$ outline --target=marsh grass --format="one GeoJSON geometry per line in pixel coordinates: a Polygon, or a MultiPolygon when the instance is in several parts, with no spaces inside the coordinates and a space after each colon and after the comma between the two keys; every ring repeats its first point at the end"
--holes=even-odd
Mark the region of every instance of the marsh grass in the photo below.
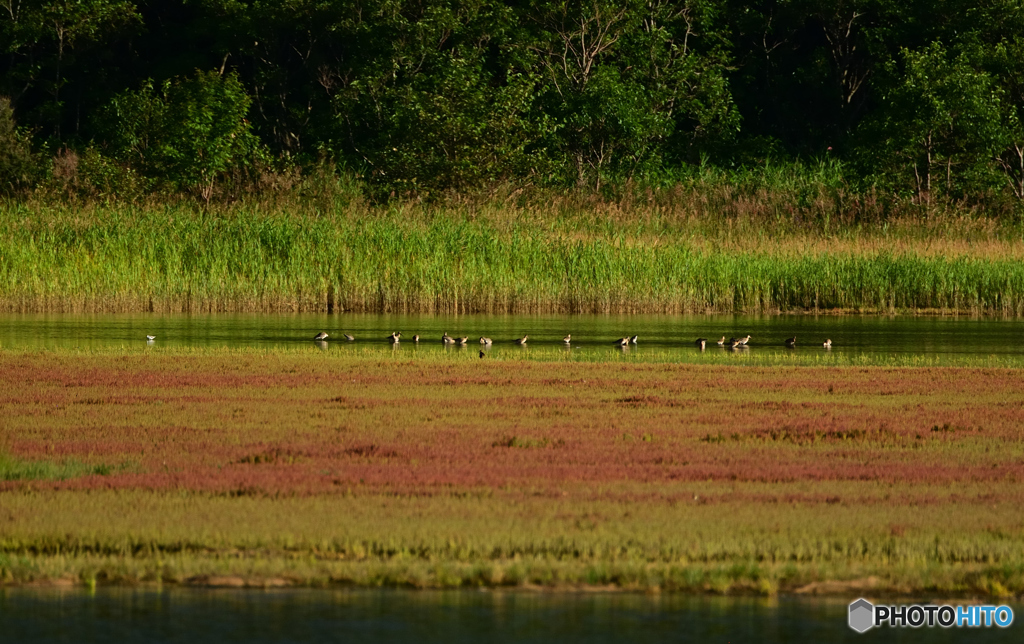
{"type": "Polygon", "coordinates": [[[0,210],[0,310],[25,312],[136,311],[346,311],[448,313],[603,313],[766,312],[820,310],[965,312],[1020,316],[1024,311],[1024,250],[1017,225],[956,214],[907,215],[901,219],[833,226],[792,215],[745,214],[694,206],[692,198],[660,193],[643,203],[637,195],[611,202],[564,196],[545,204],[494,199],[480,203],[429,205],[409,203],[372,207],[361,204],[331,211],[303,208],[292,211],[251,204],[200,211],[181,205],[160,207],[94,206],[78,209],[60,205],[4,204],[0,210]]]}
{"type": "Polygon", "coordinates": [[[96,455],[140,463],[135,472],[121,476],[15,482],[0,491],[0,584],[66,580],[76,584],[351,585],[438,588],[489,586],[571,588],[608,585],[629,590],[765,594],[807,592],[999,597],[1024,593],[1024,541],[1019,440],[1022,404],[1018,370],[862,367],[739,368],[703,365],[507,361],[498,365],[439,353],[414,361],[379,352],[339,357],[306,348],[293,351],[215,350],[0,353],[5,439],[14,442],[23,461],[51,460],[54,453],[90,462],[96,455]]]}
{"type": "Polygon", "coordinates": [[[110,465],[104,464],[90,465],[74,460],[57,461],[41,460],[22,460],[0,452],[0,481],[63,481],[83,476],[93,475],[106,476],[126,470],[128,465],[110,465]]]}
{"type": "Polygon", "coordinates": [[[30,505],[35,515],[0,533],[0,581],[14,583],[59,579],[114,584],[158,583],[321,586],[335,584],[429,588],[520,586],[563,588],[610,585],[623,589],[772,595],[779,592],[856,593],[843,583],[853,581],[882,594],[940,593],[946,596],[1003,596],[1024,593],[1024,571],[1019,532],[990,509],[961,505],[958,518],[942,524],[929,509],[880,506],[858,508],[736,505],[651,505],[641,512],[622,504],[466,496],[410,498],[380,496],[281,500],[121,493],[13,496],[7,510],[23,518],[30,505]],[[81,520],[72,531],[65,528],[67,512],[81,520]]]}

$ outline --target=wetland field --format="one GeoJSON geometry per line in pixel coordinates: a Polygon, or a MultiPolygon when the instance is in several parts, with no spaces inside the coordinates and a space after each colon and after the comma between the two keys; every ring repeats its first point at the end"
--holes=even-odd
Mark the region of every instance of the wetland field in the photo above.
{"type": "Polygon", "coordinates": [[[527,359],[513,353],[413,353],[319,351],[311,347],[286,349],[156,348],[0,349],[0,584],[168,584],[218,586],[334,586],[575,588],[683,591],[701,593],[975,596],[1002,597],[1024,594],[1024,453],[1020,441],[1024,399],[1020,369],[995,366],[810,365],[778,360],[747,364],[630,360],[527,359]]]}
{"type": "Polygon", "coordinates": [[[1016,322],[1024,310],[1020,222],[929,210],[864,221],[795,217],[770,209],[753,216],[707,203],[695,210],[663,191],[643,203],[524,203],[355,205],[290,211],[265,205],[218,207],[4,204],[0,215],[0,585],[112,585],[610,589],[697,593],[973,597],[1018,597],[1024,594],[1024,358],[1016,322]],[[746,350],[696,349],[693,339],[723,333],[754,336],[746,350]],[[471,338],[463,350],[440,345],[442,331],[471,338]],[[623,334],[643,338],[625,351],[612,345],[623,334]],[[480,359],[477,336],[496,337],[480,359]],[[394,329],[406,332],[398,346],[383,340],[394,329]],[[310,342],[318,331],[330,331],[329,343],[310,342]],[[510,341],[530,333],[528,348],[510,341]],[[412,332],[433,340],[405,342],[412,332]]]}

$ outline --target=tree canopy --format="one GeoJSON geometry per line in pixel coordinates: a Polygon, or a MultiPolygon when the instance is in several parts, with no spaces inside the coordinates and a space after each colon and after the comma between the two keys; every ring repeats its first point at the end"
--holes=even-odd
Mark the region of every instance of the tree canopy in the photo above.
{"type": "Polygon", "coordinates": [[[613,180],[661,180],[698,163],[740,168],[772,158],[843,158],[863,182],[926,202],[938,195],[955,199],[993,191],[1024,199],[1024,0],[910,0],[898,4],[871,0],[624,0],[0,0],[0,98],[0,138],[11,142],[5,187],[28,182],[26,141],[31,138],[35,151],[89,150],[157,184],[195,192],[208,200],[215,178],[259,159],[299,163],[327,157],[361,175],[369,188],[382,191],[463,191],[506,180],[595,188],[613,180]]]}

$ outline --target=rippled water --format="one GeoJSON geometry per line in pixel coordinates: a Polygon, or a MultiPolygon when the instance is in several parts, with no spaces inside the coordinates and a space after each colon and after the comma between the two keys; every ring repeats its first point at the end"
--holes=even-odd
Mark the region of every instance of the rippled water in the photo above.
{"type": "Polygon", "coordinates": [[[767,644],[790,642],[1018,642],[1021,628],[1016,624],[1006,629],[878,628],[859,635],[847,627],[848,600],[726,598],[662,595],[448,591],[361,590],[298,590],[284,591],[102,588],[95,592],[18,589],[0,590],[0,639],[6,643],[35,642],[118,643],[289,642],[537,642],[759,642],[767,644]]]}
{"type": "Polygon", "coordinates": [[[717,346],[717,339],[752,335],[744,356],[804,359],[858,360],[866,363],[928,358],[940,363],[975,362],[988,359],[1024,363],[1024,345],[1018,339],[1021,321],[984,318],[853,316],[437,316],[327,314],[93,315],[0,315],[0,347],[8,349],[194,347],[317,348],[334,352],[367,350],[374,347],[405,352],[445,351],[439,339],[444,331],[455,337],[469,336],[469,348],[479,348],[479,336],[494,338],[493,355],[522,352],[511,340],[529,334],[527,349],[566,350],[561,338],[572,333],[571,355],[599,360],[623,353],[613,342],[624,336],[639,335],[637,344],[629,349],[635,358],[653,354],[662,359],[694,360],[701,357],[693,342],[700,336],[709,339],[707,355],[731,353],[717,346]],[[384,338],[393,331],[401,331],[403,340],[395,348],[384,338]],[[330,334],[327,343],[314,344],[311,339],[321,330],[330,334]],[[796,336],[796,348],[784,347],[785,338],[796,336]],[[821,346],[825,339],[833,340],[830,352],[821,346]],[[344,332],[356,337],[354,343],[344,340],[344,332]],[[155,335],[157,340],[147,344],[146,335],[155,335]],[[410,341],[416,333],[422,338],[418,344],[410,341]]]}

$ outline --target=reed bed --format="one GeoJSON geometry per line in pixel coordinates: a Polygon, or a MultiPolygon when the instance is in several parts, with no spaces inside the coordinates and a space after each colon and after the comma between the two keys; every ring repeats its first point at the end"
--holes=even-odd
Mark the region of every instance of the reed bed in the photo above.
{"type": "Polygon", "coordinates": [[[1016,235],[969,225],[961,236],[947,236],[941,227],[925,236],[906,223],[859,233],[851,226],[834,235],[796,230],[784,222],[718,219],[713,224],[654,210],[604,218],[573,211],[526,208],[412,208],[291,213],[240,208],[201,212],[182,207],[147,208],[91,207],[83,210],[18,204],[0,207],[0,310],[11,312],[121,312],[282,311],[468,313],[638,313],[827,311],[940,312],[1015,316],[1024,314],[1024,248],[1016,235]]]}

